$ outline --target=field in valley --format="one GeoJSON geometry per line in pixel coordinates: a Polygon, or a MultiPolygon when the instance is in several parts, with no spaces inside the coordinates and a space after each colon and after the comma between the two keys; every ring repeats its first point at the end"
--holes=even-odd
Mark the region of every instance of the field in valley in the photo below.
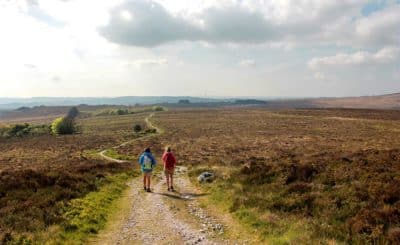
{"type": "MultiPolygon", "coordinates": [[[[163,112],[157,112],[151,121],[165,132],[157,137],[143,138],[116,149],[117,155],[137,157],[146,146],[151,146],[157,157],[161,156],[164,146],[171,145],[176,154],[179,165],[189,166],[194,181],[197,174],[204,170],[213,170],[217,176],[216,182],[202,186],[208,194],[209,204],[214,205],[233,215],[249,232],[263,241],[273,243],[341,242],[352,243],[374,242],[379,243],[400,243],[400,111],[380,110],[345,110],[341,109],[313,110],[270,110],[249,107],[243,108],[173,109],[163,112]]],[[[96,191],[107,182],[105,177],[130,171],[132,163],[108,163],[97,157],[96,153],[137,137],[133,132],[133,125],[140,124],[145,128],[144,119],[150,113],[139,113],[128,115],[117,115],[89,116],[79,119],[81,133],[71,136],[29,136],[20,138],[0,139],[0,233],[4,236],[32,235],[67,221],[61,214],[64,206],[68,201],[96,191]]]]}

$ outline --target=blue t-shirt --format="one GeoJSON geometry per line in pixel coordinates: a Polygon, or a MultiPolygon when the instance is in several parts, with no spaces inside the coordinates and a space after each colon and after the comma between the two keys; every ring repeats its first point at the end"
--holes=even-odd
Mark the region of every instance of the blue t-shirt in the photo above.
{"type": "Polygon", "coordinates": [[[140,156],[139,161],[140,166],[141,164],[141,171],[146,172],[151,172],[156,165],[156,161],[154,157],[151,153],[145,152],[140,156]]]}

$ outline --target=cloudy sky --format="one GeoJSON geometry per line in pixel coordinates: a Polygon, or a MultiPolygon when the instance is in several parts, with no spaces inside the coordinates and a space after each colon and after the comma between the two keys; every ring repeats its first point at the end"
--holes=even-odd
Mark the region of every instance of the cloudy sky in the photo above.
{"type": "Polygon", "coordinates": [[[204,96],[334,96],[367,95],[400,92],[400,0],[176,0],[95,0],[0,0],[0,97],[67,96],[179,95],[204,96]]]}

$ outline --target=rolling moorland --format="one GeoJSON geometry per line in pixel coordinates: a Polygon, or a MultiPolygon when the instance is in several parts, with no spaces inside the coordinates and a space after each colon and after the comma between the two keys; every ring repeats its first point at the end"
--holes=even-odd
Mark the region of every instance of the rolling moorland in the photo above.
{"type": "MultiPolygon", "coordinates": [[[[95,234],[104,227],[107,217],[101,209],[94,208],[89,215],[100,216],[92,222],[77,222],[74,218],[85,209],[85,202],[75,202],[70,200],[83,200],[94,193],[102,193],[97,199],[109,206],[120,196],[125,187],[123,183],[137,175],[134,162],[108,162],[100,158],[97,153],[135,138],[139,139],[112,151],[114,158],[126,159],[127,155],[135,159],[145,146],[151,146],[157,156],[161,156],[163,146],[172,145],[180,164],[189,167],[189,175],[195,184],[197,175],[204,170],[212,170],[218,178],[212,183],[199,186],[207,194],[206,203],[232,215],[251,236],[257,237],[258,241],[275,244],[324,243],[400,243],[400,111],[390,110],[320,109],[298,109],[272,110],[261,107],[235,108],[171,108],[167,111],[157,112],[151,120],[165,133],[152,137],[142,138],[133,132],[133,125],[138,124],[145,128],[144,118],[150,114],[146,111],[125,115],[114,115],[103,111],[108,109],[87,107],[78,120],[80,133],[69,136],[40,135],[9,138],[0,138],[0,237],[3,242],[34,241],[85,241],[87,234],[95,234]],[[109,191],[103,192],[106,186],[111,186],[109,191]]],[[[48,123],[60,113],[54,113],[32,121],[36,123],[48,123]]],[[[17,117],[20,122],[28,121],[33,118],[27,114],[27,118],[17,117]]]]}

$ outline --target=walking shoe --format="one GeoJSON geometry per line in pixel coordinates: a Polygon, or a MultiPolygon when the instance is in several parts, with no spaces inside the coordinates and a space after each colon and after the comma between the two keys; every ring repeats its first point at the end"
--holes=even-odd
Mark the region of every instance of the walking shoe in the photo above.
{"type": "Polygon", "coordinates": [[[170,190],[173,191],[174,191],[174,189],[171,185],[170,190]]]}
{"type": "Polygon", "coordinates": [[[144,191],[147,191],[147,189],[145,185],[144,187],[144,191]]]}
{"type": "Polygon", "coordinates": [[[151,189],[150,188],[146,188],[148,189],[145,191],[150,192],[151,192],[151,189]]]}
{"type": "Polygon", "coordinates": [[[171,189],[169,188],[166,190],[171,191],[171,189]]]}

